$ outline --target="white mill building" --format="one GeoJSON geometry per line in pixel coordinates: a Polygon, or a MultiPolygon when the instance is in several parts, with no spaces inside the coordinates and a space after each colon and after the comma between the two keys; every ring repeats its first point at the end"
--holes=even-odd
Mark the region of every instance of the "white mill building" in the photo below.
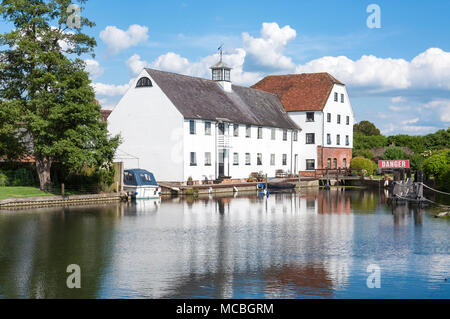
{"type": "Polygon", "coordinates": [[[118,160],[124,162],[125,168],[142,168],[152,171],[159,181],[187,181],[191,176],[193,180],[215,179],[221,177],[230,177],[234,179],[248,178],[252,172],[263,172],[274,177],[276,170],[295,172],[299,171],[301,144],[298,137],[300,129],[285,111],[277,95],[260,90],[235,85],[231,83],[231,68],[221,61],[212,67],[212,80],[165,72],[147,68],[142,71],[134,84],[125,94],[108,118],[108,128],[111,134],[121,134],[123,142],[118,151],[118,160]]]}

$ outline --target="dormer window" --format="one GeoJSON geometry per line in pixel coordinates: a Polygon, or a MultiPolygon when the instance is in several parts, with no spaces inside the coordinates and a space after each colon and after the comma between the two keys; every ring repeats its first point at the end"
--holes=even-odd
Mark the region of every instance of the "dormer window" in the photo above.
{"type": "Polygon", "coordinates": [[[152,83],[150,79],[146,77],[142,77],[144,78],[140,78],[137,83],[136,88],[148,87],[152,87],[152,83]]]}

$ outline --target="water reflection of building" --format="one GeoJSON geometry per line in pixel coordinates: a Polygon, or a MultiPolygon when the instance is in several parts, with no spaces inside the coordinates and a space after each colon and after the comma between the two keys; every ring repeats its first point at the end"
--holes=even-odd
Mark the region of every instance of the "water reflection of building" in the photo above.
{"type": "MultiPolygon", "coordinates": [[[[140,296],[153,298],[209,296],[219,298],[239,297],[243,293],[261,297],[288,296],[293,294],[315,292],[325,295],[331,295],[333,290],[346,283],[350,265],[350,251],[353,232],[353,215],[349,214],[319,214],[320,206],[324,193],[320,191],[310,191],[300,194],[272,194],[268,199],[242,194],[218,197],[205,196],[197,199],[163,199],[156,215],[146,215],[146,219],[139,219],[139,227],[135,229],[133,245],[124,242],[125,238],[117,238],[115,256],[114,272],[107,277],[116,286],[125,285],[140,296]]],[[[349,202],[341,192],[333,192],[328,195],[333,202],[349,202]]]]}

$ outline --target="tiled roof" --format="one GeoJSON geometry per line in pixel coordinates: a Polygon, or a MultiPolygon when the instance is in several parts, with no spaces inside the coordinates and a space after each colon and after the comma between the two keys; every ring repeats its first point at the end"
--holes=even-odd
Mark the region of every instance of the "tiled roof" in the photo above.
{"type": "Polygon", "coordinates": [[[300,129],[291,119],[284,109],[279,99],[275,94],[240,86],[232,85],[232,92],[227,92],[222,89],[217,82],[205,79],[151,69],[146,68],[147,72],[185,118],[186,119],[199,119],[215,121],[220,120],[228,122],[289,129],[300,129]]]}
{"type": "Polygon", "coordinates": [[[281,101],[286,111],[319,111],[323,110],[332,90],[334,84],[345,85],[339,81],[328,73],[306,73],[299,74],[272,76],[266,77],[251,87],[272,93],[277,94],[281,101]]]}
{"type": "Polygon", "coordinates": [[[109,110],[103,109],[99,112],[101,112],[101,118],[103,121],[107,121],[108,118],[112,111],[113,110],[109,110]]]}

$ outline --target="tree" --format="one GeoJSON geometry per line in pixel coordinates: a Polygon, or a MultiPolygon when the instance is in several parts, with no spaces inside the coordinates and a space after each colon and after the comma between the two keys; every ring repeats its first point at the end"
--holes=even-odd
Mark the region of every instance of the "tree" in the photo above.
{"type": "Polygon", "coordinates": [[[446,150],[448,151],[445,151],[439,152],[429,157],[424,161],[423,166],[425,174],[439,178],[443,173],[446,169],[449,164],[450,166],[450,151],[446,150]]]}
{"type": "Polygon", "coordinates": [[[358,133],[354,135],[354,149],[357,150],[364,149],[368,149],[370,150],[376,147],[383,147],[388,145],[387,139],[385,136],[381,135],[370,136],[366,136],[360,133],[358,133]]]}
{"type": "Polygon", "coordinates": [[[440,130],[434,133],[425,136],[424,139],[424,144],[427,150],[431,150],[448,149],[450,148],[450,128],[446,129],[448,130],[440,130]]]}
{"type": "Polygon", "coordinates": [[[353,157],[363,157],[368,159],[372,159],[374,158],[374,154],[369,150],[367,149],[358,149],[353,151],[353,157]]]}
{"type": "Polygon", "coordinates": [[[407,147],[417,154],[423,153],[425,150],[424,137],[422,136],[397,135],[396,135],[394,136],[389,136],[388,139],[389,146],[393,144],[400,147],[407,147]]]}
{"type": "MultiPolygon", "coordinates": [[[[110,167],[116,149],[120,141],[119,136],[109,137],[105,124],[100,119],[100,107],[95,102],[95,96],[83,61],[78,57],[83,54],[93,54],[93,49],[96,44],[95,39],[81,32],[83,27],[93,27],[94,23],[85,18],[80,17],[78,21],[73,21],[73,13],[68,9],[72,0],[4,0],[0,3],[0,14],[4,20],[14,25],[14,30],[0,35],[0,47],[6,47],[0,54],[0,96],[1,108],[14,116],[14,129],[7,139],[11,139],[22,146],[15,151],[30,148],[29,155],[34,156],[41,189],[48,190],[51,181],[50,170],[53,162],[59,162],[68,165],[75,171],[80,170],[85,166],[93,166],[101,168],[110,167]],[[23,136],[18,136],[17,132],[24,132],[23,136]]],[[[77,0],[82,5],[86,0],[77,0]]]]}
{"type": "Polygon", "coordinates": [[[356,157],[351,160],[350,168],[353,169],[360,169],[365,170],[367,175],[373,175],[377,169],[377,165],[372,160],[361,157],[356,157]]]}
{"type": "Polygon", "coordinates": [[[383,154],[383,159],[386,160],[400,160],[405,159],[405,154],[402,148],[394,146],[388,146],[390,147],[386,148],[383,154]]]}
{"type": "Polygon", "coordinates": [[[371,122],[367,121],[361,121],[361,122],[354,125],[354,133],[357,134],[361,134],[365,136],[376,136],[381,135],[381,133],[379,129],[371,122]]]}

